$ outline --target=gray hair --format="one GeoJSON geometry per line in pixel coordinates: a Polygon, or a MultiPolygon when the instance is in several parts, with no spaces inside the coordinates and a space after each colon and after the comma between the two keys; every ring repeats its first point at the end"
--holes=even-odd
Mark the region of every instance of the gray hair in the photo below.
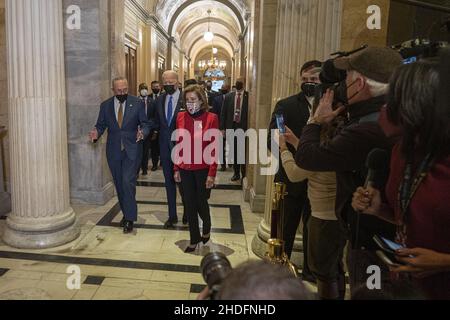
{"type": "Polygon", "coordinates": [[[112,80],[112,88],[114,88],[116,82],[121,81],[126,81],[128,84],[128,82],[127,78],[123,77],[124,76],[120,76],[115,78],[112,80]]]}
{"type": "Polygon", "coordinates": [[[353,78],[351,78],[355,81],[357,77],[362,77],[366,79],[366,82],[369,88],[370,93],[372,97],[378,97],[387,94],[389,89],[389,84],[387,83],[382,83],[369,78],[354,70],[352,70],[353,74],[353,78]]]}

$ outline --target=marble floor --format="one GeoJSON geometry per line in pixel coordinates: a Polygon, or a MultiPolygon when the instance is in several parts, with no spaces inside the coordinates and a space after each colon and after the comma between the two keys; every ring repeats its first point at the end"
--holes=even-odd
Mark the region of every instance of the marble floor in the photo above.
{"type": "MultiPolygon", "coordinates": [[[[45,250],[19,250],[9,247],[0,241],[0,299],[73,299],[80,300],[131,299],[184,300],[195,299],[205,286],[199,267],[202,257],[210,251],[219,251],[226,254],[233,266],[257,257],[252,253],[251,243],[263,215],[252,213],[248,204],[243,201],[242,191],[230,182],[232,172],[220,173],[219,180],[219,188],[213,191],[210,202],[212,218],[212,244],[204,247],[197,254],[185,254],[184,250],[189,242],[189,229],[181,224],[176,230],[164,230],[163,225],[167,217],[166,195],[161,170],[144,177],[140,177],[137,195],[139,214],[139,220],[133,234],[124,235],[119,227],[121,213],[118,207],[117,199],[113,199],[103,206],[74,206],[82,229],[82,234],[77,240],[62,247],[45,250]],[[81,288],[73,290],[68,289],[67,282],[72,283],[68,268],[72,266],[79,266],[81,273],[81,288]]],[[[0,223],[0,235],[5,223],[4,218],[0,223]]],[[[179,212],[181,222],[182,207],[180,205],[179,212]]]]}

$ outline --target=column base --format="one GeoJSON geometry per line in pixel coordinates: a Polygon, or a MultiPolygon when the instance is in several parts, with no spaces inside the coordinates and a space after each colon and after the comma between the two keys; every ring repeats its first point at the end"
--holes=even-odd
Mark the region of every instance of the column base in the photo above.
{"type": "Polygon", "coordinates": [[[44,219],[28,219],[24,220],[13,216],[8,217],[3,236],[3,241],[9,246],[20,249],[44,249],[58,247],[73,241],[79,237],[81,232],[81,229],[77,222],[76,215],[71,207],[70,210],[63,214],[61,218],[57,219],[56,223],[53,217],[50,224],[44,219]]]}
{"type": "MultiPolygon", "coordinates": [[[[264,258],[268,250],[267,242],[270,237],[270,231],[269,226],[265,225],[265,221],[262,221],[257,229],[257,233],[253,239],[252,244],[252,250],[254,254],[261,258],[264,258]]],[[[303,264],[303,249],[302,251],[303,246],[302,235],[297,234],[294,244],[294,251],[291,256],[291,261],[298,267],[302,268],[303,264]]]]}
{"type": "Polygon", "coordinates": [[[2,216],[10,212],[11,212],[11,199],[10,194],[5,192],[1,192],[0,195],[0,216],[2,216]]]}
{"type": "Polygon", "coordinates": [[[250,200],[250,187],[247,176],[243,180],[242,185],[244,201],[247,202],[251,201],[250,200]]]}
{"type": "Polygon", "coordinates": [[[77,190],[71,189],[71,204],[81,204],[98,205],[103,206],[115,196],[115,189],[114,185],[111,181],[101,190],[85,191],[87,190],[77,190]]]}
{"type": "Polygon", "coordinates": [[[254,188],[251,188],[250,191],[250,205],[252,212],[257,213],[264,213],[265,209],[265,205],[266,197],[265,195],[260,195],[256,194],[256,192],[254,188]]]}

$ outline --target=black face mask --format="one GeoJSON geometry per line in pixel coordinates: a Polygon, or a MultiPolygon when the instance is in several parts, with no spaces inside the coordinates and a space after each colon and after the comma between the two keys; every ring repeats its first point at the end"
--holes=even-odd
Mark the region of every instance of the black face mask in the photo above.
{"type": "Polygon", "coordinates": [[[157,95],[161,92],[160,91],[159,89],[152,89],[153,94],[157,95]]]}
{"type": "Polygon", "coordinates": [[[127,99],[128,98],[128,94],[124,94],[122,95],[116,95],[117,100],[118,99],[120,103],[124,103],[127,99]]]}
{"type": "Polygon", "coordinates": [[[350,105],[349,104],[349,100],[350,100],[356,96],[359,92],[358,92],[351,97],[349,99],[347,92],[348,92],[348,88],[352,87],[356,82],[357,81],[353,82],[350,86],[347,86],[345,79],[344,81],[340,82],[335,91],[335,97],[334,99],[336,103],[341,103],[346,106],[350,105]]]}
{"type": "Polygon", "coordinates": [[[306,82],[302,84],[301,89],[303,93],[304,93],[306,97],[315,97],[316,90],[317,84],[318,83],[310,82],[306,82]]]}
{"type": "Polygon", "coordinates": [[[212,89],[212,87],[211,86],[207,86],[207,91],[211,91],[212,89]]]}
{"type": "Polygon", "coordinates": [[[244,89],[244,83],[240,82],[238,82],[237,81],[236,86],[237,91],[240,91],[244,89]]]}
{"type": "Polygon", "coordinates": [[[174,85],[165,85],[164,88],[165,92],[169,95],[173,95],[176,92],[175,87],[174,85]]]}

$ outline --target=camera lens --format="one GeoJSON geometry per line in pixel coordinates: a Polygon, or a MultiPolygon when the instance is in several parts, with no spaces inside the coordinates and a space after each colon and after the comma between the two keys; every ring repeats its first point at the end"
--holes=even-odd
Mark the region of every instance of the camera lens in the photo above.
{"type": "Polygon", "coordinates": [[[203,277],[209,288],[213,288],[215,286],[220,285],[223,280],[225,279],[232,269],[231,265],[229,261],[225,255],[219,252],[213,252],[204,257],[201,263],[201,270],[203,277]]]}

